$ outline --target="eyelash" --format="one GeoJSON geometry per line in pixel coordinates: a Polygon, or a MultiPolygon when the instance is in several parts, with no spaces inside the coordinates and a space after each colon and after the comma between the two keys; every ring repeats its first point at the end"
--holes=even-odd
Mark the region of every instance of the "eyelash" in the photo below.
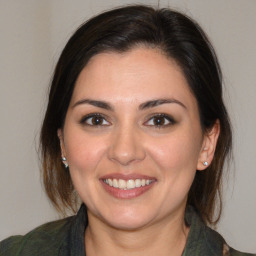
{"type": "MultiPolygon", "coordinates": [[[[155,114],[151,116],[148,120],[149,121],[144,122],[143,124],[147,126],[152,126],[156,128],[165,128],[175,124],[176,122],[172,117],[166,114],[162,114],[155,114]],[[153,124],[148,124],[152,121],[153,123],[155,118],[163,118],[164,123],[162,124],[157,124],[151,123],[153,124]],[[165,123],[168,122],[167,124],[165,123]]],[[[103,115],[99,113],[92,113],[94,114],[89,114],[85,116],[81,119],[80,124],[93,127],[110,126],[111,124],[104,115],[103,115]],[[98,118],[98,120],[99,121],[103,123],[98,124],[94,124],[92,123],[93,121],[93,118],[98,118]],[[88,120],[90,120],[90,123],[88,123],[88,120]],[[106,123],[107,121],[107,125],[106,123]]],[[[97,120],[94,120],[95,121],[97,121],[97,120]]]]}
{"type": "Polygon", "coordinates": [[[150,117],[150,119],[144,123],[147,126],[154,126],[156,128],[165,128],[175,124],[176,122],[172,117],[166,114],[162,114],[162,113],[160,114],[156,114],[150,117]],[[153,120],[157,118],[161,118],[165,119],[164,122],[164,124],[146,124],[153,120]],[[167,124],[165,123],[168,122],[167,124]]]}
{"type": "Polygon", "coordinates": [[[98,127],[103,126],[108,126],[112,124],[108,121],[107,120],[104,116],[104,115],[97,113],[92,113],[94,114],[89,114],[85,116],[81,119],[80,124],[90,126],[98,127]],[[108,124],[92,124],[91,122],[89,125],[88,120],[90,120],[90,118],[92,122],[92,117],[93,118],[98,118],[104,123],[104,122],[108,122],[108,124]]]}

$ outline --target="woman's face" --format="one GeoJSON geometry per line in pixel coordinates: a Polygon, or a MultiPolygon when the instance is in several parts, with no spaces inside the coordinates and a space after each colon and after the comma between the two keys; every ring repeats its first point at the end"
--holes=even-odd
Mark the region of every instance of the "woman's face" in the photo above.
{"type": "Polygon", "coordinates": [[[59,132],[63,154],[67,159],[73,183],[82,200],[87,206],[89,215],[114,227],[124,229],[135,229],[153,224],[158,222],[183,216],[188,193],[197,169],[204,170],[203,161],[208,161],[207,149],[210,139],[202,134],[197,103],[188,86],[186,79],[178,66],[172,60],[168,59],[156,49],[136,48],[124,53],[104,53],[94,56],[80,74],[77,81],[67,113],[63,130],[59,132]]]}

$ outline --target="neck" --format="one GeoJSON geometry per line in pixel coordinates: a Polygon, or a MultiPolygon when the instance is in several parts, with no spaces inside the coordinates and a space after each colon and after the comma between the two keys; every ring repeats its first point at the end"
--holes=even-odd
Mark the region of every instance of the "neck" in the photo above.
{"type": "Polygon", "coordinates": [[[86,230],[85,237],[86,251],[86,255],[91,256],[107,256],[111,255],[134,256],[144,255],[151,256],[156,255],[167,256],[181,256],[185,246],[189,230],[184,221],[184,215],[175,218],[171,220],[167,218],[166,220],[135,230],[122,230],[111,227],[103,222],[100,221],[94,216],[88,212],[89,224],[86,230]]]}

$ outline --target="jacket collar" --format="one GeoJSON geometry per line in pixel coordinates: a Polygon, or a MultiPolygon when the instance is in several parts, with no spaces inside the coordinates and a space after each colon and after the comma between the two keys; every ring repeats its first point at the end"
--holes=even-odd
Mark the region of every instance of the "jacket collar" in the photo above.
{"type": "MultiPolygon", "coordinates": [[[[222,251],[223,247],[224,239],[215,231],[206,226],[196,212],[193,207],[189,206],[186,208],[185,219],[186,223],[190,226],[190,230],[184,251],[182,256],[206,256],[217,256],[222,255],[222,251]]],[[[88,224],[88,220],[86,206],[83,204],[77,214],[72,220],[71,228],[68,236],[68,240],[65,247],[61,249],[59,255],[85,256],[85,242],[84,240],[85,230],[88,224]],[[69,252],[64,255],[64,251],[69,252]]]]}
{"type": "Polygon", "coordinates": [[[195,210],[192,206],[188,206],[186,210],[185,217],[186,221],[190,227],[189,235],[188,236],[187,241],[184,252],[183,252],[182,256],[201,256],[205,255],[210,256],[217,256],[222,255],[224,239],[223,240],[222,236],[215,231],[205,225],[195,210]]]}

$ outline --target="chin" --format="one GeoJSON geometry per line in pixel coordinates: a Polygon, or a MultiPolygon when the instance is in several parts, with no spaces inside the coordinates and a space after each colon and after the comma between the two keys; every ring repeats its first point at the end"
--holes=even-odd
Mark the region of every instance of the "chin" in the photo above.
{"type": "Polygon", "coordinates": [[[119,219],[121,218],[113,220],[113,219],[108,221],[108,225],[112,227],[113,228],[120,230],[127,231],[133,231],[137,230],[142,229],[147,226],[151,222],[144,219],[138,218],[129,218],[119,219]]]}
{"type": "Polygon", "coordinates": [[[144,207],[143,211],[133,209],[130,207],[124,210],[125,206],[123,209],[116,210],[116,211],[112,209],[111,208],[109,212],[105,212],[101,215],[101,219],[110,226],[116,229],[125,230],[129,230],[129,231],[141,229],[144,227],[149,225],[154,220],[154,216],[153,216],[149,213],[153,212],[148,209],[147,211],[145,207],[144,207]]]}

